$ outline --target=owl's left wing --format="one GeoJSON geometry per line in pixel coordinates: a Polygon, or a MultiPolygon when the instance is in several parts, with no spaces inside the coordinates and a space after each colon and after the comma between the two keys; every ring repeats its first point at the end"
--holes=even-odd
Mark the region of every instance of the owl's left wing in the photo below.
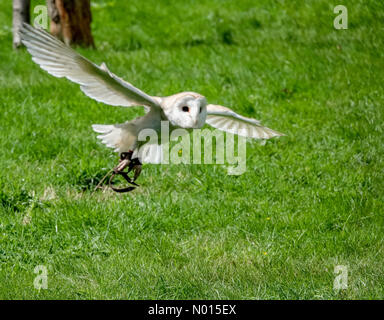
{"type": "Polygon", "coordinates": [[[55,77],[64,77],[76,83],[80,84],[80,89],[89,97],[103,103],[114,106],[121,106],[125,107],[136,106],[144,106],[161,108],[157,98],[150,96],[134,86],[130,83],[125,81],[109,71],[105,64],[98,66],[84,57],[44,30],[40,28],[35,28],[25,23],[19,32],[23,43],[32,56],[32,60],[41,66],[40,67],[55,77]]]}
{"type": "Polygon", "coordinates": [[[267,139],[278,136],[283,136],[284,134],[271,129],[261,125],[261,123],[257,120],[239,115],[229,108],[218,105],[208,104],[207,107],[207,112],[206,123],[217,129],[228,132],[233,134],[237,134],[242,136],[247,137],[258,139],[267,139]]]}

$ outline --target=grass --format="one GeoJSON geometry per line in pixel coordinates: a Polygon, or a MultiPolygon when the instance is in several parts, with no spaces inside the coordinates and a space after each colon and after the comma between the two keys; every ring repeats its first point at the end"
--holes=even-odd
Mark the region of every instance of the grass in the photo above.
{"type": "Polygon", "coordinates": [[[11,4],[5,1],[0,2],[0,151],[0,299],[380,299],[384,298],[383,144],[384,62],[384,4],[379,1],[348,0],[349,30],[334,30],[334,3],[327,1],[214,0],[194,1],[94,1],[92,26],[97,50],[77,49],[98,64],[105,60],[111,70],[150,94],[163,96],[186,90],[201,92],[211,102],[231,107],[241,114],[262,120],[266,125],[288,135],[261,145],[256,142],[247,144],[247,172],[240,176],[229,176],[221,165],[145,165],[140,181],[141,187],[129,194],[99,193],[92,195],[90,190],[117,160],[116,155],[99,143],[90,126],[94,123],[120,123],[144,113],[140,108],[114,108],[94,101],[83,95],[76,84],[52,77],[35,65],[25,50],[13,51],[11,47],[11,4]],[[335,265],[348,266],[348,289],[333,291],[335,265]],[[48,266],[48,289],[36,290],[33,285],[36,265],[48,266]]]}

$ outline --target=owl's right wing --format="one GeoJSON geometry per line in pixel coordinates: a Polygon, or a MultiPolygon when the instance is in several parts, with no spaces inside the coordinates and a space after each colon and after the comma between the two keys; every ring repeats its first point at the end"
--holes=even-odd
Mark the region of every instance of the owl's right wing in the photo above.
{"type": "Polygon", "coordinates": [[[156,98],[148,95],[131,84],[123,80],[108,70],[105,64],[98,66],[77,53],[69,47],[43,29],[37,29],[29,25],[24,23],[20,31],[21,38],[23,43],[32,56],[32,60],[49,73],[56,77],[64,77],[80,85],[81,90],[89,97],[103,103],[114,106],[124,106],[122,107],[137,106],[160,107],[159,103],[156,98]]]}
{"type": "Polygon", "coordinates": [[[207,107],[207,112],[206,123],[217,129],[228,132],[233,134],[237,134],[242,136],[257,139],[269,139],[273,137],[279,136],[283,136],[284,134],[271,129],[261,125],[260,121],[240,115],[228,108],[223,106],[218,105],[208,104],[207,107]]]}

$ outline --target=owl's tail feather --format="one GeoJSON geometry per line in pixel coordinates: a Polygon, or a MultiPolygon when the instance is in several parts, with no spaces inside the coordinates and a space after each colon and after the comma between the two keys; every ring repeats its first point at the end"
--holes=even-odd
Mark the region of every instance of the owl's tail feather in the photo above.
{"type": "Polygon", "coordinates": [[[101,134],[96,137],[101,140],[107,147],[114,148],[115,153],[116,152],[120,152],[129,151],[127,150],[121,150],[122,144],[122,132],[123,128],[116,125],[105,125],[94,124],[92,127],[94,131],[101,134]]]}

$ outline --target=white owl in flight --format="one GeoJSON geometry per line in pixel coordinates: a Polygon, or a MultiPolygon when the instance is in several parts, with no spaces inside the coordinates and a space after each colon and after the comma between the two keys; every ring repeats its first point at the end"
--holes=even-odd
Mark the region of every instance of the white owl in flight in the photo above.
{"type": "MultiPolygon", "coordinates": [[[[229,108],[212,104],[208,104],[205,97],[197,93],[191,92],[184,92],[165,97],[150,96],[139,89],[110,72],[104,63],[98,66],[82,56],[44,30],[35,28],[25,23],[20,31],[22,41],[32,56],[32,60],[49,73],[56,77],[64,77],[80,85],[80,89],[89,97],[103,103],[114,106],[130,107],[135,106],[143,106],[147,111],[146,115],[124,123],[115,125],[93,125],[93,130],[101,134],[99,138],[109,147],[113,148],[121,154],[129,152],[134,154],[138,147],[138,136],[141,130],[146,129],[160,130],[161,121],[169,121],[171,128],[197,129],[203,127],[205,123],[215,128],[234,134],[257,139],[269,139],[283,134],[261,125],[259,121],[239,115],[229,108]]],[[[143,162],[156,163],[156,159],[139,159],[143,162]]]]}

